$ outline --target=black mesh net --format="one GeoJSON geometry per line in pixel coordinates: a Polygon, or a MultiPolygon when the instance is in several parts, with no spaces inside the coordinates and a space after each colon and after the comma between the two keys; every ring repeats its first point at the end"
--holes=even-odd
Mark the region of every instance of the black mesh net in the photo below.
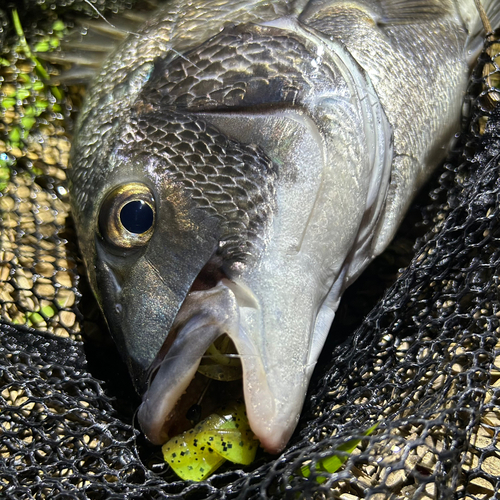
{"type": "Polygon", "coordinates": [[[279,458],[260,453],[255,463],[243,469],[228,464],[203,483],[183,483],[163,464],[159,450],[148,445],[133,424],[137,400],[92,302],[82,274],[67,204],[64,169],[70,142],[62,135],[40,144],[34,154],[40,159],[42,175],[19,167],[0,196],[0,309],[1,313],[0,380],[0,496],[7,498],[92,498],[340,498],[344,500],[400,498],[493,498],[500,494],[500,354],[498,338],[500,310],[498,269],[500,261],[500,106],[500,43],[491,37],[474,73],[469,94],[469,124],[454,154],[420,199],[389,251],[378,259],[346,295],[314,378],[298,429],[284,453],[279,458]],[[324,471],[327,458],[335,456],[346,462],[334,472],[324,471]],[[405,270],[397,272],[410,254],[414,256],[405,270]],[[419,237],[416,256],[409,243],[419,237]],[[362,310],[368,313],[361,325],[356,324],[362,310]],[[338,451],[348,447],[360,443],[352,453],[338,451]],[[382,295],[381,284],[394,282],[382,295]],[[377,423],[378,427],[366,436],[365,431],[377,423]]]}

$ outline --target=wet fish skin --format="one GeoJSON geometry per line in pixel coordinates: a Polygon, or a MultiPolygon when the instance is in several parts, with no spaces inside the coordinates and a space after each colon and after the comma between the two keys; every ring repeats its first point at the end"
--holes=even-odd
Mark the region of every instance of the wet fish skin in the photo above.
{"type": "MultiPolygon", "coordinates": [[[[390,241],[416,191],[445,154],[453,134],[458,130],[460,111],[480,22],[472,1],[325,1],[215,1],[172,1],[135,36],[130,36],[106,63],[89,92],[72,151],[70,178],[74,217],[91,284],[139,391],[143,390],[154,368],[158,372],[145,391],[138,418],[149,439],[159,443],[166,438],[169,429],[162,424],[186,389],[204,351],[219,334],[228,333],[242,357],[245,398],[250,424],[266,449],[275,453],[284,447],[296,425],[310,377],[343,290],[390,241]],[[119,185],[136,182],[146,185],[154,199],[154,231],[148,243],[131,250],[110,245],[98,223],[103,200],[119,185]],[[221,274],[209,290],[191,290],[208,262],[216,262],[221,274]],[[166,337],[171,350],[162,349],[166,337]]],[[[500,9],[492,2],[489,8],[494,20],[500,9]]]]}

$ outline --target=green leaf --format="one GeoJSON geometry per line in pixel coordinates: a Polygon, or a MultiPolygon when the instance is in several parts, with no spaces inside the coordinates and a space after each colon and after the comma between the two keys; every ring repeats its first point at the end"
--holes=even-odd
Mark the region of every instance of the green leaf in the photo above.
{"type": "Polygon", "coordinates": [[[37,99],[35,102],[35,106],[37,110],[38,115],[39,114],[45,110],[48,106],[48,101],[41,99],[37,99]]]}
{"type": "Polygon", "coordinates": [[[9,167],[5,166],[1,166],[3,167],[0,167],[0,181],[8,181],[10,178],[11,171],[9,167]]]}
{"type": "Polygon", "coordinates": [[[41,308],[41,311],[44,316],[48,318],[52,318],[56,313],[57,311],[51,305],[47,305],[41,308]]]}
{"type": "Polygon", "coordinates": [[[56,309],[50,305],[46,305],[37,311],[28,313],[27,316],[29,326],[36,325],[43,323],[46,319],[51,318],[57,313],[56,309]]]}
{"type": "Polygon", "coordinates": [[[56,20],[52,26],[52,30],[55,31],[62,31],[66,29],[66,26],[64,22],[60,20],[56,20]]]}
{"type": "Polygon", "coordinates": [[[45,84],[41,81],[38,80],[33,83],[33,89],[38,92],[42,91],[45,87],[45,84]]]}
{"type": "Polygon", "coordinates": [[[16,33],[20,38],[24,37],[24,33],[22,28],[18,14],[17,9],[12,10],[12,14],[14,25],[16,32],[16,33]]]}
{"type": "Polygon", "coordinates": [[[0,65],[3,66],[7,67],[10,66],[10,62],[6,59],[2,58],[0,58],[0,65]]]}
{"type": "Polygon", "coordinates": [[[33,54],[26,40],[19,17],[17,10],[13,8],[12,15],[13,21],[16,33],[19,38],[19,45],[22,51],[35,65],[36,70],[40,77],[45,80],[49,80],[49,75],[45,69],[38,60],[33,54]]]}
{"type": "Polygon", "coordinates": [[[23,100],[29,97],[30,96],[30,92],[28,89],[24,89],[22,88],[17,90],[16,95],[17,99],[22,100],[23,100]]]}
{"type": "Polygon", "coordinates": [[[14,107],[17,101],[15,98],[10,98],[9,97],[2,99],[1,104],[1,105],[4,109],[8,109],[14,107]]]}
{"type": "MultiPolygon", "coordinates": [[[[315,470],[320,472],[335,473],[347,460],[352,453],[358,446],[361,443],[362,439],[352,439],[341,445],[332,451],[332,455],[321,460],[316,463],[315,470]],[[341,451],[341,454],[336,453],[341,451]]],[[[300,470],[301,476],[308,478],[311,474],[311,470],[309,465],[305,465],[300,470]]],[[[363,434],[365,436],[369,436],[377,428],[378,424],[377,422],[376,424],[366,430],[363,434]]],[[[321,484],[326,481],[327,478],[322,476],[317,476],[316,481],[321,484]]]]}
{"type": "Polygon", "coordinates": [[[26,117],[21,118],[21,124],[25,130],[30,130],[36,122],[36,119],[32,117],[24,116],[26,117]]]}
{"type": "Polygon", "coordinates": [[[50,47],[49,42],[45,41],[41,41],[43,42],[38,42],[34,47],[34,51],[43,53],[48,51],[50,47]]]}
{"type": "Polygon", "coordinates": [[[24,108],[24,117],[31,117],[35,116],[35,107],[33,106],[27,106],[25,107],[24,108]]]}
{"type": "MultiPolygon", "coordinates": [[[[64,96],[62,92],[59,88],[55,86],[51,86],[50,88],[53,95],[58,101],[62,101],[62,100],[64,96]]],[[[61,111],[61,107],[57,104],[53,106],[53,110],[56,111],[61,111]],[[58,109],[56,110],[55,108],[57,107],[58,109]]]]}
{"type": "Polygon", "coordinates": [[[44,319],[39,313],[33,312],[28,315],[28,322],[30,325],[31,327],[31,324],[35,324],[36,325],[44,322],[44,319]]]}
{"type": "Polygon", "coordinates": [[[14,143],[19,143],[21,136],[21,132],[19,128],[20,127],[14,127],[10,130],[9,135],[9,139],[14,143]]]}

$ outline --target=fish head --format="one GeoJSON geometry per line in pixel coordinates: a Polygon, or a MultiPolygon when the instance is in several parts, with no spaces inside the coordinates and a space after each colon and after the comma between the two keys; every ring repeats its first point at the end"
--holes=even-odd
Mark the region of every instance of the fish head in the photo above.
{"type": "Polygon", "coordinates": [[[343,290],[369,259],[388,183],[391,158],[391,131],[368,78],[346,52],[286,19],[272,25],[232,27],[180,58],[157,63],[133,105],[115,121],[89,160],[90,131],[83,126],[72,156],[73,169],[70,173],[77,228],[90,280],[117,345],[144,400],[137,415],[142,428],[152,443],[163,444],[168,438],[186,395],[194,390],[192,382],[207,351],[222,335],[230,338],[241,362],[243,392],[250,426],[266,451],[276,453],[284,448],[297,424],[309,381],[343,290]],[[90,180],[84,176],[92,163],[99,173],[90,180]]]}
{"type": "Polygon", "coordinates": [[[252,259],[253,247],[262,244],[262,228],[271,208],[272,200],[273,165],[253,147],[231,142],[217,130],[194,117],[181,113],[134,110],[127,119],[106,159],[107,165],[98,185],[93,185],[92,202],[87,205],[92,214],[84,220],[93,220],[94,224],[80,224],[80,243],[93,288],[109,325],[113,338],[129,366],[136,387],[141,393],[151,372],[151,365],[161,348],[186,297],[213,288],[235,268],[252,259]]]}

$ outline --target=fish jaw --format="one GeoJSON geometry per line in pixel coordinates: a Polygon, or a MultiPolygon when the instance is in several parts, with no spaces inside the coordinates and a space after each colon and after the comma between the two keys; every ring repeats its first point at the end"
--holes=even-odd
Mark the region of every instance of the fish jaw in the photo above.
{"type": "MultiPolygon", "coordinates": [[[[277,453],[283,449],[296,427],[312,369],[305,366],[306,353],[298,358],[284,345],[278,360],[271,364],[268,360],[276,355],[265,343],[252,341],[247,333],[247,328],[257,328],[247,322],[248,310],[255,311],[258,317],[263,312],[255,297],[241,284],[224,279],[215,287],[209,290],[189,293],[174,323],[174,330],[178,330],[174,341],[166,354],[157,361],[152,379],[143,397],[143,401],[138,412],[138,420],[145,435],[155,444],[163,444],[169,437],[170,420],[174,420],[176,405],[188,388],[195,375],[202,357],[207,349],[220,335],[225,334],[234,342],[242,363],[244,397],[250,426],[263,448],[270,453],[277,453]],[[293,377],[285,376],[292,366],[293,377]],[[294,358],[299,363],[300,369],[296,369],[294,358]],[[288,362],[282,363],[284,357],[288,362]]],[[[255,338],[264,333],[259,330],[251,336],[255,338]]],[[[265,323],[260,317],[261,326],[265,323]]],[[[300,350],[304,352],[303,345],[300,350]]]]}
{"type": "Polygon", "coordinates": [[[233,293],[220,282],[218,285],[207,291],[190,292],[174,322],[173,330],[175,338],[166,353],[160,353],[153,366],[151,379],[138,412],[138,419],[143,431],[150,441],[161,446],[168,440],[171,417],[179,400],[188,388],[195,375],[203,355],[211,344],[224,333],[233,338],[237,335],[239,324],[239,310],[233,293]]]}

